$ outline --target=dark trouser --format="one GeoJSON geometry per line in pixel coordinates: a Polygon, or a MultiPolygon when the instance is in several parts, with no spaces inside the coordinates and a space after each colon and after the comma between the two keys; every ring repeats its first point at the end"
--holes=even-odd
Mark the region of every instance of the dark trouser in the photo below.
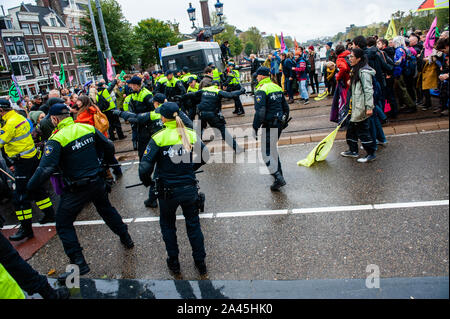
{"type": "Polygon", "coordinates": [[[28,264],[18,253],[0,231],[0,262],[11,276],[14,278],[18,285],[30,295],[37,293],[48,284],[46,276],[41,275],[28,264]]]}
{"type": "Polygon", "coordinates": [[[432,104],[431,98],[431,94],[429,88],[428,90],[424,90],[422,91],[423,95],[424,98],[425,96],[425,102],[424,107],[429,108],[431,108],[432,104]]]}
{"type": "Polygon", "coordinates": [[[294,97],[293,84],[295,80],[290,80],[289,78],[285,78],[285,90],[288,92],[289,100],[293,100],[294,97]]]}
{"type": "Polygon", "coordinates": [[[202,115],[201,118],[202,135],[203,135],[203,131],[207,126],[208,123],[212,128],[215,128],[219,130],[221,134],[223,140],[227,142],[233,149],[235,151],[237,150],[238,146],[236,141],[234,137],[232,137],[226,129],[225,125],[226,123],[225,119],[220,118],[218,115],[210,116],[206,116],[202,115]]]}
{"type": "Polygon", "coordinates": [[[394,91],[394,79],[392,78],[388,79],[387,78],[386,94],[385,98],[389,103],[391,107],[391,110],[390,115],[395,118],[398,114],[398,106],[394,91]]]}
{"type": "Polygon", "coordinates": [[[398,102],[398,106],[401,107],[402,105],[406,105],[407,107],[412,109],[416,109],[416,105],[409,94],[405,84],[404,77],[402,74],[400,77],[395,79],[394,82],[394,90],[396,98],[398,102]]]}
{"type": "Polygon", "coordinates": [[[138,142],[138,129],[136,124],[131,124],[132,134],[132,141],[134,142],[138,142]]]}
{"type": "Polygon", "coordinates": [[[337,83],[335,77],[334,77],[328,81],[327,79],[326,82],[326,86],[329,93],[329,96],[334,96],[337,83]]]}
{"type": "Polygon", "coordinates": [[[282,85],[282,73],[280,72],[277,74],[276,75],[277,81],[279,86],[281,87],[282,85]]]}
{"type": "Polygon", "coordinates": [[[414,102],[416,101],[416,90],[417,78],[415,78],[411,76],[406,76],[404,79],[406,87],[407,90],[409,95],[414,102]]]}
{"type": "Polygon", "coordinates": [[[138,133],[138,154],[140,161],[144,155],[146,149],[150,141],[151,137],[149,134],[145,134],[143,135],[140,133],[138,133]]]}
{"type": "Polygon", "coordinates": [[[319,87],[318,74],[314,71],[309,73],[309,83],[311,86],[313,90],[313,94],[317,93],[315,92],[319,93],[319,87]]]}
{"type": "Polygon", "coordinates": [[[350,148],[350,152],[359,153],[358,146],[358,139],[362,141],[362,145],[368,154],[369,155],[374,155],[375,153],[374,142],[370,134],[369,125],[369,118],[361,122],[350,122],[347,130],[346,139],[348,144],[350,148]]]}
{"type": "Polygon", "coordinates": [[[262,138],[262,152],[265,163],[269,170],[270,174],[274,174],[278,172],[282,174],[282,169],[278,151],[277,144],[282,132],[281,126],[279,125],[263,125],[262,138]],[[277,132],[277,135],[273,136],[274,135],[270,133],[274,133],[277,132]]]}
{"type": "MultiPolygon", "coordinates": [[[[235,112],[238,113],[245,113],[242,103],[239,96],[233,98],[235,105],[235,112]]],[[[230,85],[228,89],[229,93],[230,92],[241,90],[241,85],[230,85]]]]}
{"type": "Polygon", "coordinates": [[[127,225],[123,223],[122,219],[118,212],[110,203],[103,179],[97,178],[94,182],[76,192],[66,192],[61,196],[61,200],[56,215],[56,228],[58,235],[62,242],[66,254],[72,259],[74,255],[81,253],[82,249],[78,240],[73,224],[79,214],[87,203],[92,202],[96,208],[99,214],[109,227],[116,235],[121,236],[127,234],[127,225]]]}
{"type": "Polygon", "coordinates": [[[176,231],[176,212],[178,207],[181,205],[185,219],[187,233],[192,249],[192,256],[195,261],[202,261],[205,259],[206,255],[204,244],[204,237],[201,228],[199,216],[199,210],[196,203],[198,196],[197,186],[191,186],[193,187],[186,188],[172,189],[172,195],[167,199],[159,198],[160,212],[160,225],[162,234],[166,247],[167,253],[169,257],[178,257],[179,253],[176,231]]]}
{"type": "Polygon", "coordinates": [[[53,215],[53,206],[48,193],[43,186],[30,193],[27,189],[27,185],[39,165],[39,160],[36,155],[34,158],[28,159],[21,158],[14,161],[14,172],[16,181],[15,182],[16,188],[13,194],[13,201],[15,208],[17,217],[20,222],[32,219],[32,211],[31,200],[35,200],[38,208],[46,214],[53,215]]]}
{"type": "Polygon", "coordinates": [[[448,110],[449,98],[449,85],[448,80],[443,82],[441,80],[440,85],[440,99],[441,111],[448,110]]]}
{"type": "Polygon", "coordinates": [[[109,123],[109,127],[108,132],[110,139],[115,139],[115,131],[117,131],[118,138],[120,139],[124,138],[124,136],[121,125],[120,120],[118,115],[114,115],[112,111],[114,110],[112,110],[104,112],[108,119],[109,123]]]}

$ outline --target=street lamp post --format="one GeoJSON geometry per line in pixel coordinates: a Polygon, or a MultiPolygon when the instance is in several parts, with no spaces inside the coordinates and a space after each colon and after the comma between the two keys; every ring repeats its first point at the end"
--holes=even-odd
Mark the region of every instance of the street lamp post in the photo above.
{"type": "MultiPolygon", "coordinates": [[[[204,20],[204,24],[203,28],[198,28],[200,27],[195,26],[196,14],[196,10],[190,2],[187,10],[189,17],[190,21],[193,23],[192,28],[196,30],[191,34],[196,37],[200,34],[203,30],[205,38],[210,39],[215,35],[220,33],[224,31],[223,20],[222,22],[223,10],[223,3],[220,2],[220,0],[217,0],[217,3],[215,4],[216,14],[219,18],[219,23],[210,27],[208,20],[204,20]]],[[[209,12],[207,4],[207,0],[200,0],[202,7],[202,14],[204,17],[209,16],[209,12]]]]}

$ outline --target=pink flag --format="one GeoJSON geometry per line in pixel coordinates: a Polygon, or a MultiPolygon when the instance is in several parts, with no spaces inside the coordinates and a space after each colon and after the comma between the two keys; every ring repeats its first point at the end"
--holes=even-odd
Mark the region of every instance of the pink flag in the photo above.
{"type": "Polygon", "coordinates": [[[73,76],[69,76],[69,82],[72,82],[74,77],[73,76]]]}
{"type": "Polygon", "coordinates": [[[57,76],[54,72],[53,77],[53,78],[57,84],[58,87],[61,87],[59,76],[57,76]]]}
{"type": "Polygon", "coordinates": [[[424,44],[425,48],[425,57],[427,57],[431,55],[433,50],[436,39],[436,33],[437,21],[437,17],[436,17],[433,22],[427,35],[426,40],[424,44]]]}
{"type": "Polygon", "coordinates": [[[107,59],[107,77],[109,81],[111,81],[115,78],[114,77],[112,66],[110,60],[111,59],[107,59]]]}
{"type": "Polygon", "coordinates": [[[286,50],[286,46],[284,40],[283,34],[281,31],[281,52],[284,52],[286,50]]]}

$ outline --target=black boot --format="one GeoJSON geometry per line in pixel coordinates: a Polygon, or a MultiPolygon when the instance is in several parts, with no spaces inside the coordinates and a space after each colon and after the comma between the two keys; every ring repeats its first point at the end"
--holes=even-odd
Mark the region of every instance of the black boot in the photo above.
{"type": "Polygon", "coordinates": [[[43,210],[44,214],[44,218],[43,216],[39,221],[40,224],[44,224],[51,223],[55,222],[55,216],[53,207],[50,207],[43,210]]]}
{"type": "Polygon", "coordinates": [[[275,180],[272,186],[271,185],[271,190],[274,191],[279,191],[281,187],[285,186],[286,184],[286,183],[283,176],[280,172],[278,172],[273,175],[275,179],[275,180]]]}
{"type": "Polygon", "coordinates": [[[133,147],[134,151],[137,151],[138,149],[138,145],[137,141],[133,141],[133,147]]]}
{"type": "Polygon", "coordinates": [[[68,288],[64,287],[56,289],[52,288],[48,283],[42,288],[37,292],[44,298],[42,299],[58,300],[69,299],[70,297],[70,292],[68,288]]]}
{"type": "Polygon", "coordinates": [[[126,234],[121,236],[120,239],[121,243],[128,249],[132,249],[134,247],[134,243],[131,237],[128,232],[126,234]]]}
{"type": "Polygon", "coordinates": [[[9,240],[14,241],[20,241],[26,238],[30,239],[34,237],[34,234],[32,228],[32,223],[31,219],[20,222],[22,223],[18,231],[15,235],[9,237],[9,240]]]}
{"type": "Polygon", "coordinates": [[[196,267],[198,271],[201,276],[207,275],[207,269],[205,261],[194,261],[196,267]]]}
{"type": "Polygon", "coordinates": [[[152,199],[150,198],[148,199],[144,202],[144,203],[147,208],[157,208],[158,206],[157,200],[156,199],[152,199]]]}
{"type": "MultiPolygon", "coordinates": [[[[90,272],[90,269],[84,258],[83,254],[80,252],[69,258],[71,259],[70,260],[71,264],[76,265],[79,267],[79,276],[84,275],[90,272]]],[[[67,278],[73,273],[71,272],[65,272],[58,277],[58,280],[60,284],[65,285],[67,278]]]]}
{"type": "Polygon", "coordinates": [[[170,257],[168,258],[167,259],[167,265],[170,271],[174,273],[175,275],[179,275],[181,273],[179,259],[178,261],[178,257],[170,257]]]}

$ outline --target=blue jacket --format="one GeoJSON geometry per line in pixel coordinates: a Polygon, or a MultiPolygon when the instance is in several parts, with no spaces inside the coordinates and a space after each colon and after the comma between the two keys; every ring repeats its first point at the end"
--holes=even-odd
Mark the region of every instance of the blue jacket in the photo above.
{"type": "Polygon", "coordinates": [[[281,62],[281,60],[277,53],[277,51],[272,58],[271,63],[271,74],[275,75],[279,73],[280,66],[281,62]]]}
{"type": "Polygon", "coordinates": [[[283,74],[285,75],[286,79],[292,78],[296,79],[296,75],[295,71],[292,70],[292,68],[296,67],[296,62],[289,58],[287,58],[282,62],[283,70],[283,74]]]}
{"type": "Polygon", "coordinates": [[[402,75],[404,66],[405,66],[406,60],[406,52],[404,48],[400,47],[398,47],[395,51],[394,64],[395,62],[394,74],[393,74],[395,78],[399,78],[402,75]]]}

